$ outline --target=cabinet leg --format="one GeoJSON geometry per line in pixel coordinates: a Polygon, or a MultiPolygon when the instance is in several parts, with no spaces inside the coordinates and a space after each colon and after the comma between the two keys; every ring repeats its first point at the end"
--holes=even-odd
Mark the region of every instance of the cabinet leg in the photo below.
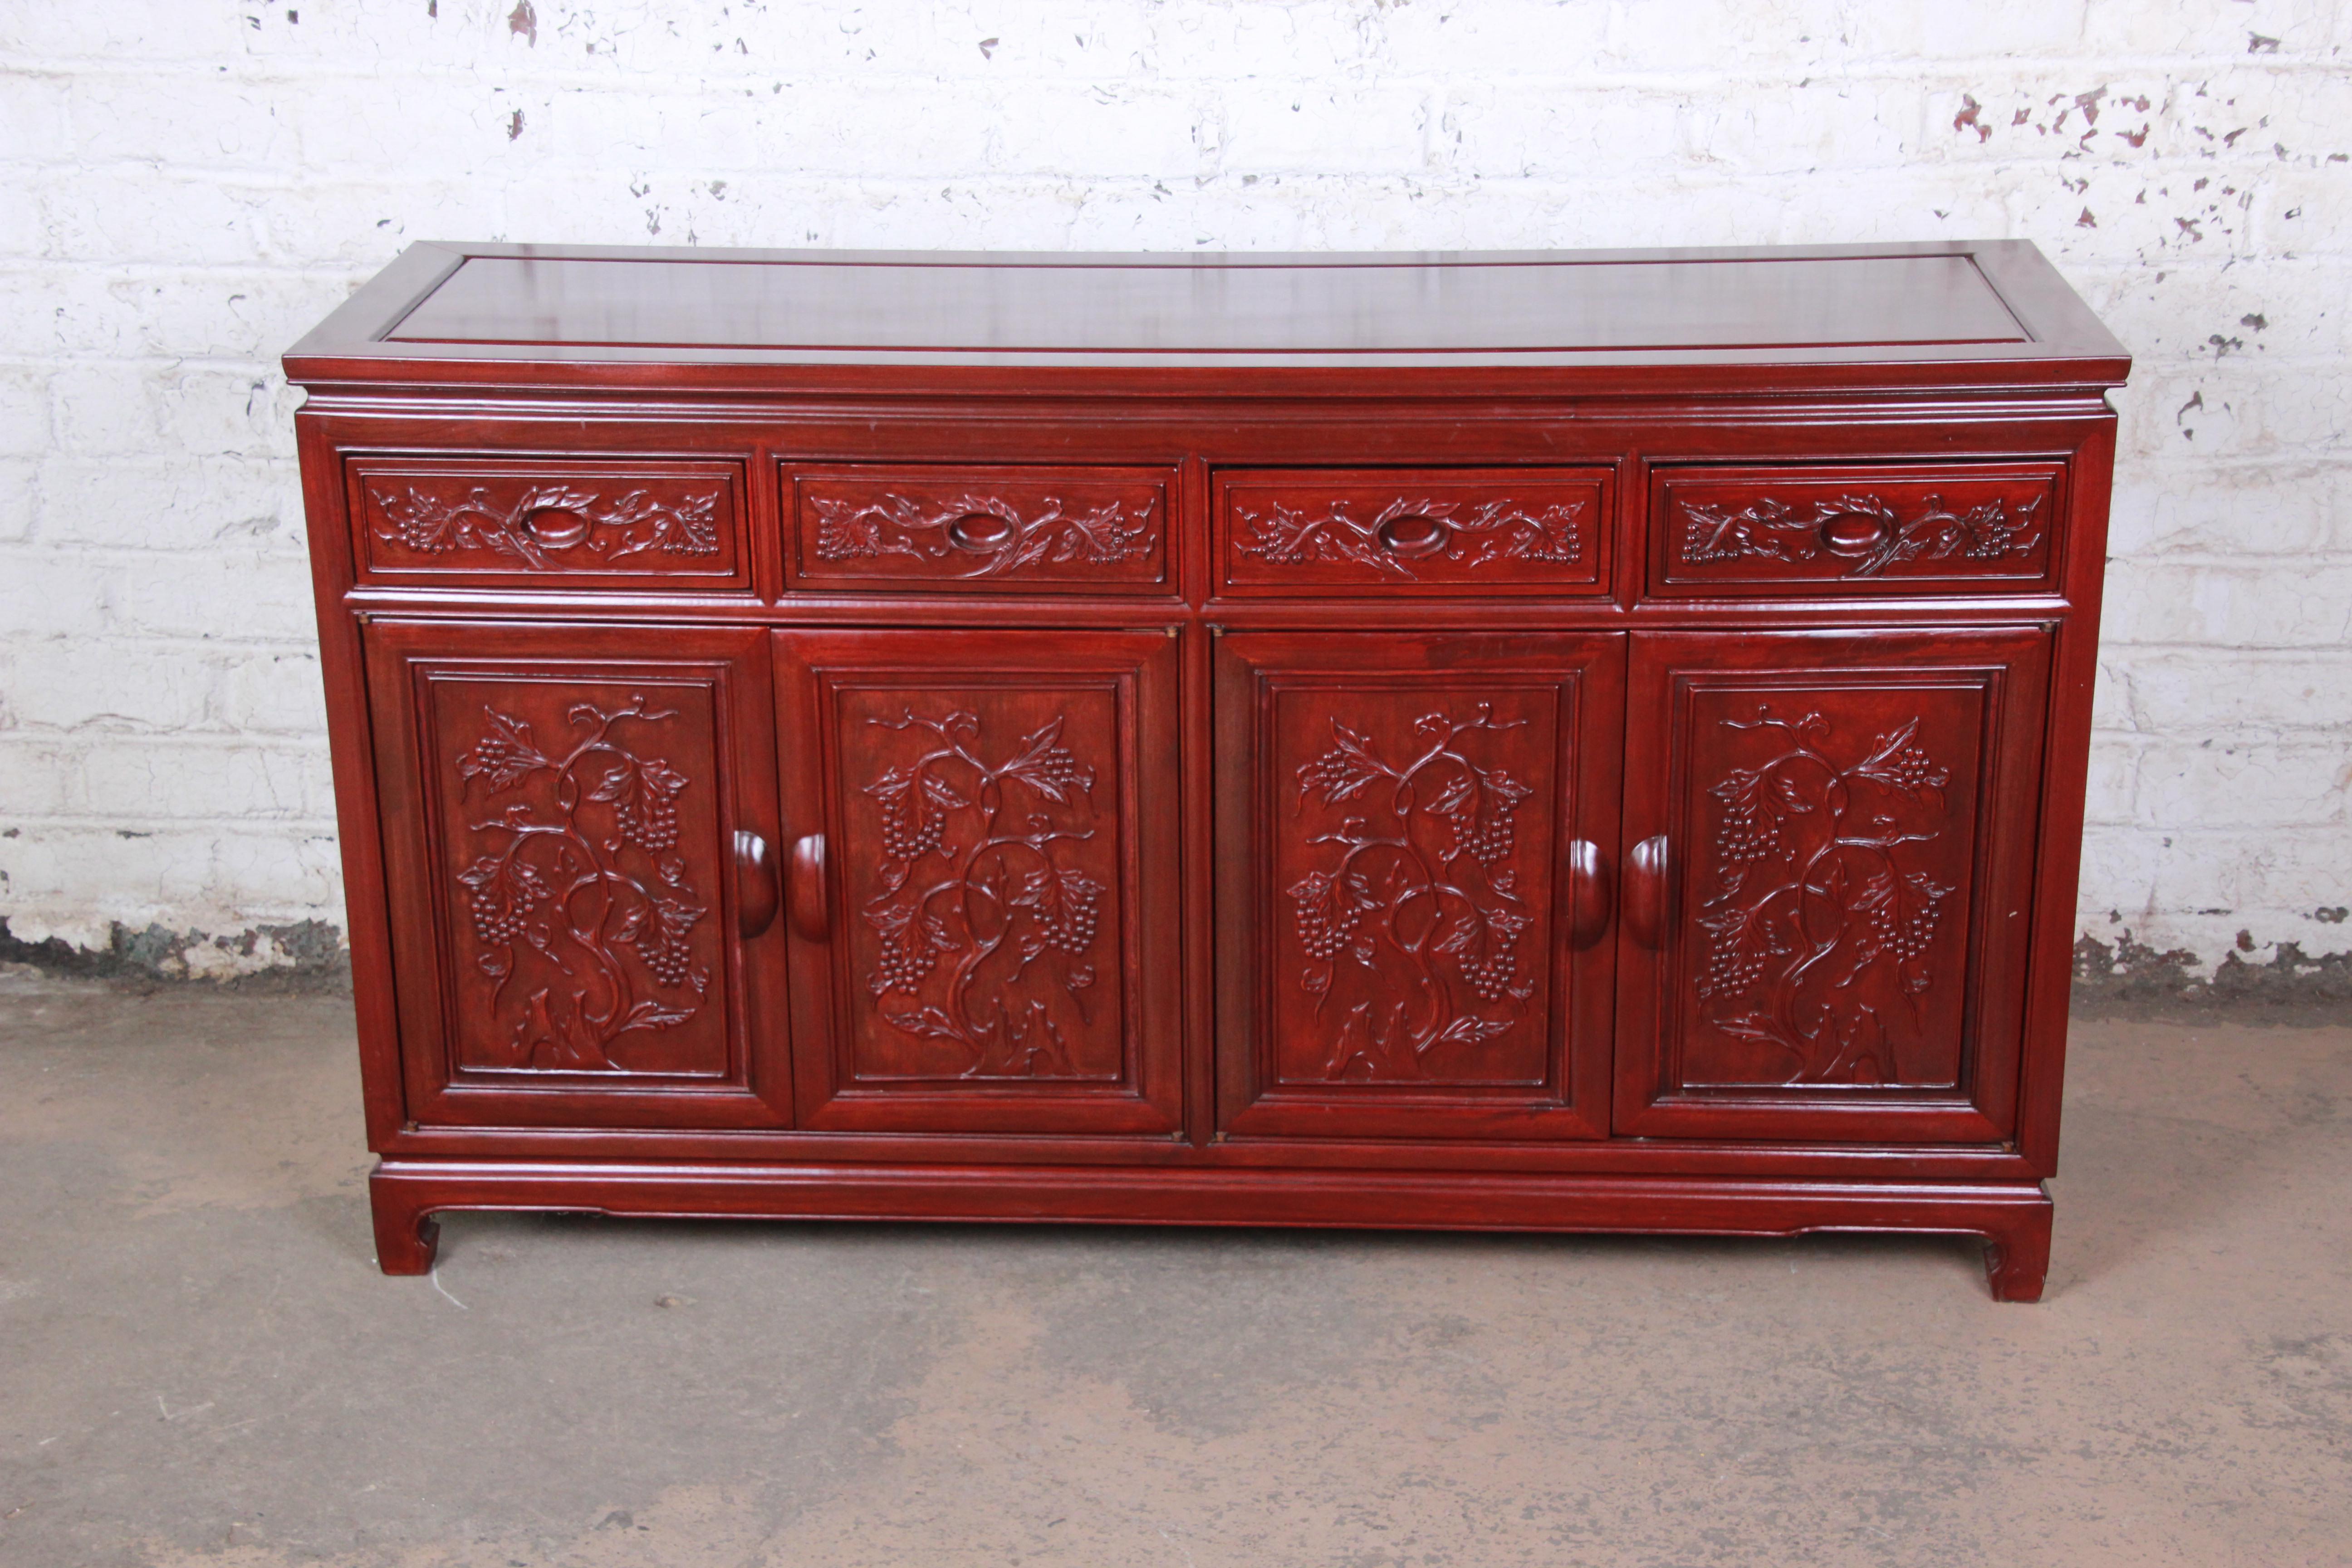
{"type": "Polygon", "coordinates": [[[437,1250],[438,1226],[429,1212],[417,1205],[415,1194],[378,1176],[371,1177],[370,1190],[378,1263],[383,1274],[394,1276],[421,1276],[432,1270],[437,1250]]]}
{"type": "Polygon", "coordinates": [[[2046,1204],[2000,1230],[1987,1233],[1986,1264],[1993,1298],[1999,1301],[2032,1303],[2041,1300],[2047,1273],[2052,1235],[2052,1210],[2046,1204]]]}

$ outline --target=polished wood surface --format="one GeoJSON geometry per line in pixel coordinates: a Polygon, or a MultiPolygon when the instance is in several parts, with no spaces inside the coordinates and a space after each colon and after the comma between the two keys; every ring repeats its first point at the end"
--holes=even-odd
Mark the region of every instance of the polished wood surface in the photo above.
{"type": "Polygon", "coordinates": [[[1548,351],[1855,347],[2026,342],[2029,336],[1966,254],[1895,253],[1800,259],[1752,255],[1663,259],[1486,258],[1259,260],[1235,256],[1173,263],[1106,258],[838,260],[820,255],[761,259],[470,256],[385,334],[392,342],[620,347],[1052,353],[1522,353],[1548,351]]]}
{"type": "Polygon", "coordinates": [[[2032,1300],[2046,1262],[2075,877],[2120,351],[2028,246],[1487,257],[1070,258],[415,247],[290,353],[327,676],[383,1265],[425,1268],[436,1209],[1662,1230],[1948,1229],[1986,1236],[1998,1296],[2032,1300]]]}

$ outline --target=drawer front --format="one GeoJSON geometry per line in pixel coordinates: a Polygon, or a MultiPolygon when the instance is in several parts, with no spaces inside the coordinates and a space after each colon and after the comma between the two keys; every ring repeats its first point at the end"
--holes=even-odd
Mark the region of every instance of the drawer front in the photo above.
{"type": "Polygon", "coordinates": [[[694,593],[750,591],[749,553],[743,546],[742,471],[737,463],[636,458],[371,457],[352,458],[348,472],[361,580],[441,586],[609,588],[656,593],[669,586],[694,593]]]}
{"type": "Polygon", "coordinates": [[[2063,519],[2060,463],[2035,464],[1775,466],[1665,468],[1652,476],[1650,590],[1662,595],[1857,595],[2051,591],[2056,585],[2063,519]]]}
{"type": "Polygon", "coordinates": [[[788,470],[783,492],[793,511],[787,526],[788,586],[808,592],[1162,595],[1174,592],[1168,537],[1173,471],[1159,469],[1009,468],[858,468],[788,470]]]}
{"type": "Polygon", "coordinates": [[[1222,591],[1243,595],[1315,594],[1428,595],[1528,591],[1599,594],[1606,582],[1612,476],[1599,468],[1510,469],[1235,471],[1218,476],[1214,497],[1222,591]]]}

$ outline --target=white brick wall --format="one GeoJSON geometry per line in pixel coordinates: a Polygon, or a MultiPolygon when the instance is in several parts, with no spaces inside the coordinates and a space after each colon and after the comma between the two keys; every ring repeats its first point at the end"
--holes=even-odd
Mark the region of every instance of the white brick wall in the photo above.
{"type": "Polygon", "coordinates": [[[759,0],[10,0],[0,26],[0,906],[17,936],[102,943],[112,923],[221,932],[341,913],[289,415],[275,353],[408,240],[429,237],[934,247],[1363,248],[1791,242],[2024,235],[2042,244],[2140,358],[2126,416],[2083,918],[2086,931],[2220,957],[2237,938],[2337,951],[2352,891],[2352,387],[2342,373],[2352,325],[2352,0],[1093,0],[801,5],[759,0]]]}

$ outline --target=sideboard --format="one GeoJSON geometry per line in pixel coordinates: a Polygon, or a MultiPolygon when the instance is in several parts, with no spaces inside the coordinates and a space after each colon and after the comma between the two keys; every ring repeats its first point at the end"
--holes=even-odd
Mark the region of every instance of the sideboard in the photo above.
{"type": "Polygon", "coordinates": [[[1888,1230],[1981,1236],[1997,1298],[2037,1300],[2046,1273],[2103,553],[2123,351],[2029,243],[1721,250],[1280,256],[881,253],[418,245],[289,351],[333,752],[381,1268],[426,1271],[445,1210],[1763,1234],[1888,1230]]]}

